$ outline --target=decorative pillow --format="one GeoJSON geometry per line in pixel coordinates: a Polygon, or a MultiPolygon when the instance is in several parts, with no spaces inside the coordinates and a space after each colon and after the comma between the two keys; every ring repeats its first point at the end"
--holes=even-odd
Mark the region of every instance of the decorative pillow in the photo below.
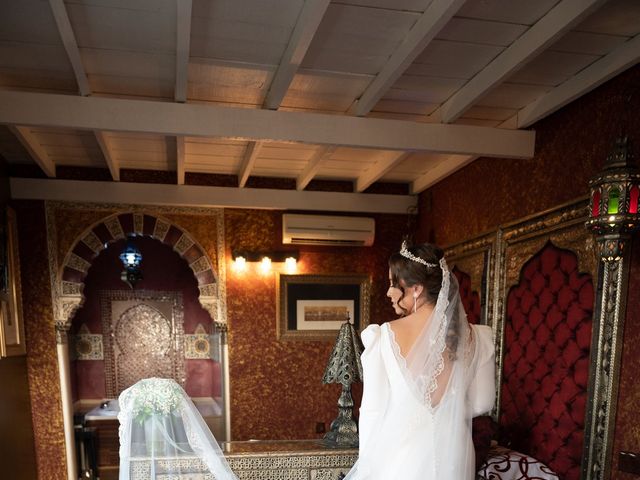
{"type": "Polygon", "coordinates": [[[473,418],[472,423],[472,435],[475,451],[476,472],[484,464],[488,457],[489,450],[491,446],[491,441],[495,438],[497,431],[497,425],[494,421],[491,416],[486,415],[473,418]]]}

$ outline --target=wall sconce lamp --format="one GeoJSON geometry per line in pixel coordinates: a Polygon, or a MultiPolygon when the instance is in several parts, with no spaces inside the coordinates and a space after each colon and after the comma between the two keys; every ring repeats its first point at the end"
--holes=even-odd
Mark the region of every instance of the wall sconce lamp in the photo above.
{"type": "Polygon", "coordinates": [[[614,149],[607,158],[603,168],[589,183],[591,197],[589,210],[590,217],[585,226],[595,234],[599,245],[601,258],[610,261],[616,261],[620,259],[632,232],[640,227],[639,199],[640,195],[640,170],[635,163],[627,137],[621,137],[616,142],[614,149]]]}
{"type": "Polygon", "coordinates": [[[283,251],[254,251],[235,249],[232,252],[232,258],[234,262],[234,270],[238,272],[246,271],[248,267],[247,263],[260,263],[259,269],[263,274],[267,274],[271,272],[273,263],[285,263],[284,267],[287,273],[295,273],[297,266],[297,261],[299,258],[299,253],[297,250],[283,251]]]}
{"type": "Polygon", "coordinates": [[[126,245],[119,257],[123,264],[124,268],[121,274],[121,279],[133,289],[136,283],[143,278],[143,276],[140,269],[142,260],[142,255],[140,251],[136,246],[133,240],[133,237],[128,237],[126,245]]]}

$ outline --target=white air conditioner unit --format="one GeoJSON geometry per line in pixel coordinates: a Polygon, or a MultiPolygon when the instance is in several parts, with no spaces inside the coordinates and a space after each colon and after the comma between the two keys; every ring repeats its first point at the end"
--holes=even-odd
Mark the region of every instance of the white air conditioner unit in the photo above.
{"type": "Polygon", "coordinates": [[[370,246],[374,243],[375,229],[374,219],[364,217],[330,216],[295,214],[283,214],[283,244],[304,244],[350,246],[370,246]]]}

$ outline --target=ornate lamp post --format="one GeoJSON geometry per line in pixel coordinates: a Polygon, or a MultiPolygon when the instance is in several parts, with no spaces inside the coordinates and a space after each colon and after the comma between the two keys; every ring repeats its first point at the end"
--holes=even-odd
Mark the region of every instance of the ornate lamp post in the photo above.
{"type": "Polygon", "coordinates": [[[353,325],[349,322],[345,322],[341,328],[322,380],[324,384],[333,383],[341,383],[342,391],[338,401],[339,415],[331,424],[330,431],[323,437],[323,445],[336,448],[345,447],[358,447],[358,429],[353,417],[353,401],[351,393],[351,384],[362,381],[362,368],[360,357],[363,351],[363,347],[353,325]]]}
{"type": "Polygon", "coordinates": [[[615,421],[622,344],[621,340],[625,316],[631,244],[631,234],[640,227],[640,217],[638,210],[640,187],[640,169],[635,165],[626,136],[617,140],[613,150],[606,160],[602,171],[589,182],[591,194],[589,219],[585,226],[595,234],[598,253],[600,257],[599,276],[602,280],[602,289],[597,292],[591,348],[591,365],[587,412],[591,412],[590,417],[586,418],[582,473],[581,480],[604,480],[609,478],[615,421]]]}

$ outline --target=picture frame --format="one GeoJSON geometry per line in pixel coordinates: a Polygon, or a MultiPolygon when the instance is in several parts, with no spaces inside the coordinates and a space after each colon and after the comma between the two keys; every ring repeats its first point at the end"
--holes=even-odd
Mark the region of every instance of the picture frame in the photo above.
{"type": "Polygon", "coordinates": [[[17,224],[15,211],[7,206],[3,213],[0,224],[0,358],[26,354],[26,346],[23,321],[22,308],[21,279],[19,256],[17,224]]]}
{"type": "Polygon", "coordinates": [[[342,324],[349,319],[354,325],[355,331],[361,331],[369,324],[371,288],[371,280],[368,275],[358,274],[302,274],[298,275],[278,274],[276,280],[276,295],[277,339],[285,340],[334,341],[342,324]]]}
{"type": "Polygon", "coordinates": [[[444,248],[445,254],[449,268],[458,280],[461,297],[469,322],[486,325],[494,327],[494,302],[496,290],[495,279],[495,261],[498,244],[498,232],[489,232],[444,248]]]}

